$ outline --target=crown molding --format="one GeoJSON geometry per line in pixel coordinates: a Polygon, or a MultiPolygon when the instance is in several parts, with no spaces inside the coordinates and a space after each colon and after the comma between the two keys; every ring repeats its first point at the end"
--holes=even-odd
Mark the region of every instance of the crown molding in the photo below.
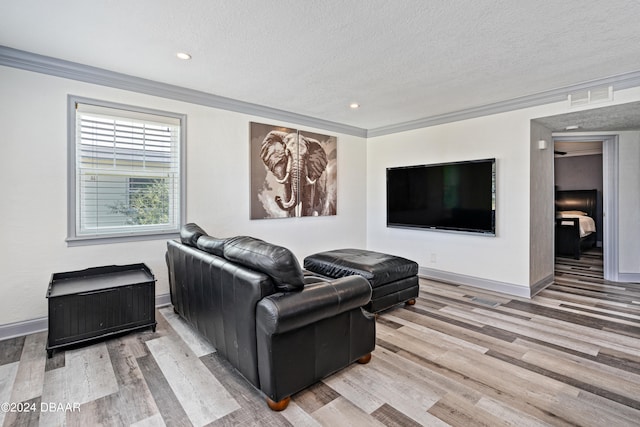
{"type": "Polygon", "coordinates": [[[366,129],[255,104],[241,101],[204,92],[164,83],[64,60],[15,49],[0,45],[0,65],[6,66],[89,83],[161,97],[184,102],[282,121],[360,137],[366,137],[366,129]]]}
{"type": "Polygon", "coordinates": [[[568,93],[600,86],[613,86],[614,91],[640,86],[640,71],[632,72],[589,81],[525,96],[438,115],[376,128],[366,129],[237,100],[187,88],[132,76],[82,64],[15,49],[0,45],[0,65],[121,89],[220,109],[308,126],[344,134],[367,138],[386,135],[525,108],[567,100],[568,93]]]}
{"type": "Polygon", "coordinates": [[[458,121],[500,113],[567,100],[569,93],[601,86],[613,86],[614,91],[640,86],[640,71],[636,71],[594,80],[511,99],[443,114],[371,129],[367,130],[367,137],[375,137],[458,121]]]}

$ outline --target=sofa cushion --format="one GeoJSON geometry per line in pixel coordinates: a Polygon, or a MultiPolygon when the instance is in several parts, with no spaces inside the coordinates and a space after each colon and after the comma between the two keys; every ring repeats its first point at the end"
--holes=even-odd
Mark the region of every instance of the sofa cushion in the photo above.
{"type": "Polygon", "coordinates": [[[290,291],[304,288],[304,276],[301,268],[295,256],[286,248],[268,243],[262,240],[246,236],[240,236],[226,239],[223,250],[224,256],[229,261],[234,262],[263,273],[271,277],[277,289],[281,291],[290,291]]]}
{"type": "Polygon", "coordinates": [[[180,238],[182,243],[193,247],[197,247],[197,240],[202,236],[207,234],[204,230],[194,223],[189,223],[184,225],[181,229],[180,234],[180,238]]]}
{"type": "Polygon", "coordinates": [[[204,251],[217,256],[222,257],[224,256],[224,245],[227,239],[225,238],[218,238],[211,236],[203,235],[198,238],[197,243],[197,248],[204,251]]]}

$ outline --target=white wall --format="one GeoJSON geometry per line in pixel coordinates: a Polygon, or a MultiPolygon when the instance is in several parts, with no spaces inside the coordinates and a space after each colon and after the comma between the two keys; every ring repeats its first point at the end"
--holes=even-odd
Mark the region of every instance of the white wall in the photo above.
{"type": "MultiPolygon", "coordinates": [[[[393,253],[416,260],[424,271],[449,273],[493,284],[505,284],[511,293],[526,295],[532,285],[530,251],[532,229],[530,225],[531,175],[531,119],[570,112],[565,102],[530,108],[368,139],[338,134],[338,216],[249,221],[249,121],[272,122],[261,118],[0,66],[0,126],[2,130],[0,165],[0,182],[2,186],[0,233],[0,325],[45,317],[47,313],[45,293],[52,273],[110,264],[147,263],[157,275],[157,295],[168,293],[164,262],[165,240],[89,246],[69,247],[65,244],[67,209],[66,181],[67,119],[66,103],[68,94],[187,114],[187,221],[197,222],[212,234],[224,237],[239,234],[253,235],[288,247],[301,259],[312,252],[341,247],[361,247],[393,253]],[[497,237],[386,228],[386,167],[486,158],[497,157],[497,237]]],[[[634,196],[623,200],[627,217],[621,218],[621,268],[630,272],[639,272],[640,249],[637,238],[640,197],[635,190],[634,196]]],[[[620,144],[620,159],[625,171],[636,171],[621,177],[626,186],[637,190],[640,155],[637,134],[629,145],[620,144]]],[[[616,92],[616,104],[640,100],[640,87],[616,92]]],[[[295,128],[296,123],[273,123],[295,128]]],[[[302,127],[310,131],[330,133],[322,130],[302,127]]]]}
{"type": "MultiPolygon", "coordinates": [[[[0,231],[3,241],[0,247],[0,325],[41,318],[47,315],[46,289],[52,273],[76,270],[95,266],[144,262],[153,270],[157,279],[156,294],[168,293],[164,255],[166,245],[164,240],[72,247],[66,245],[67,197],[67,128],[67,94],[187,114],[187,222],[197,222],[211,234],[223,237],[240,234],[255,236],[289,247],[301,259],[310,253],[343,246],[365,247],[366,187],[366,139],[338,134],[338,216],[249,221],[249,122],[254,121],[296,127],[296,123],[275,123],[271,120],[120,90],[0,66],[0,127],[2,131],[0,165],[0,182],[2,186],[0,231]]],[[[334,134],[320,129],[301,127],[306,130],[334,134]]]]}
{"type": "Polygon", "coordinates": [[[529,192],[529,122],[520,117],[523,112],[513,112],[447,124],[370,139],[367,152],[368,192],[367,242],[370,249],[395,253],[414,260],[422,267],[514,284],[523,288],[529,285],[528,258],[529,226],[528,198],[529,192]],[[425,230],[386,228],[386,167],[425,164],[488,158],[497,158],[496,171],[496,237],[425,230]]]}
{"type": "MultiPolygon", "coordinates": [[[[551,172],[553,157],[534,150],[539,135],[550,135],[543,129],[530,133],[532,119],[571,112],[566,101],[451,123],[369,139],[367,153],[367,244],[370,249],[395,253],[419,262],[423,273],[437,277],[455,277],[459,281],[524,296],[529,294],[531,286],[554,272],[550,254],[545,254],[543,250],[553,248],[553,235],[542,234],[540,228],[549,229],[552,225],[553,216],[539,228],[529,216],[539,210],[531,208],[531,201],[548,200],[553,194],[552,184],[544,194],[531,194],[547,184],[531,183],[531,179],[538,179],[540,171],[531,171],[547,160],[551,172]],[[447,233],[439,231],[386,228],[386,198],[385,175],[387,167],[476,159],[497,157],[497,237],[447,233]],[[532,159],[532,153],[541,158],[532,159]]],[[[616,92],[614,104],[640,100],[640,87],[616,92]]],[[[627,251],[625,261],[635,260],[636,269],[640,255],[640,246],[628,242],[621,252],[627,251]]],[[[638,223],[628,219],[620,233],[632,236],[637,243],[638,223]]],[[[636,171],[640,166],[640,158],[634,153],[627,161],[633,163],[636,171]]],[[[626,185],[638,187],[637,175],[626,185]]],[[[554,211],[551,203],[546,210],[554,211]]]]}
{"type": "Polygon", "coordinates": [[[619,244],[618,251],[619,258],[618,263],[619,272],[623,274],[633,274],[637,278],[640,274],[640,132],[627,132],[619,132],[619,185],[618,192],[619,196],[618,217],[620,231],[618,235],[619,244]]]}

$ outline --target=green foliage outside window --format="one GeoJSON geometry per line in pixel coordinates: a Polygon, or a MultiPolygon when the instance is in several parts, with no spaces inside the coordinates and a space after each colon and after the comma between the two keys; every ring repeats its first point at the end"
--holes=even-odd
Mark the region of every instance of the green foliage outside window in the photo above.
{"type": "Polygon", "coordinates": [[[165,224],[169,222],[169,191],[167,180],[163,179],[137,179],[136,181],[132,178],[130,183],[128,203],[119,201],[109,207],[113,213],[121,214],[127,217],[126,221],[128,225],[136,225],[165,224]]]}

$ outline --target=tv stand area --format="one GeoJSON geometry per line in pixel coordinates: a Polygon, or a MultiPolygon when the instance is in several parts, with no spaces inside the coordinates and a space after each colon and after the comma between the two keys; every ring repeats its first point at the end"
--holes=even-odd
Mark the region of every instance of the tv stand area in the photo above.
{"type": "Polygon", "coordinates": [[[121,333],[151,326],[154,333],[156,328],[155,313],[155,276],[145,264],[133,264],[131,265],[98,267],[77,271],[53,274],[47,291],[48,307],[48,324],[47,357],[51,357],[55,349],[74,345],[110,336],[114,334],[121,333]]]}

